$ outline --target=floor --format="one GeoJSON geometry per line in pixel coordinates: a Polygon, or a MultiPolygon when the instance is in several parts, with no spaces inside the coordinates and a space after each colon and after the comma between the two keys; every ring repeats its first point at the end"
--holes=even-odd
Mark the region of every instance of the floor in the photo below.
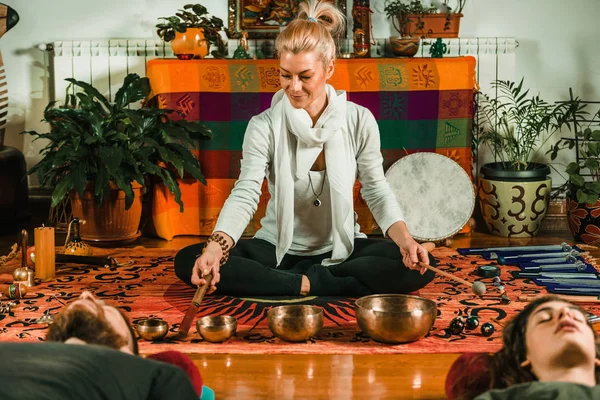
{"type": "MultiPolygon", "coordinates": [[[[411,399],[445,399],[444,383],[446,375],[452,363],[459,354],[438,354],[433,355],[385,355],[381,356],[321,355],[191,355],[201,373],[206,384],[216,392],[218,399],[411,399]]],[[[468,236],[457,236],[449,242],[450,247],[482,247],[512,245],[555,244],[563,241],[572,242],[569,232],[546,232],[533,239],[507,239],[476,232],[468,236]]],[[[38,214],[14,227],[11,232],[0,236],[0,255],[7,254],[12,243],[19,242],[19,229],[26,228],[30,233],[29,244],[33,243],[32,231],[35,226],[40,226],[45,217],[38,214]]],[[[197,237],[178,237],[171,241],[154,238],[143,237],[130,245],[160,248],[180,248],[201,240],[197,237]]],[[[61,245],[64,241],[65,233],[58,233],[56,245],[61,245]]]]}

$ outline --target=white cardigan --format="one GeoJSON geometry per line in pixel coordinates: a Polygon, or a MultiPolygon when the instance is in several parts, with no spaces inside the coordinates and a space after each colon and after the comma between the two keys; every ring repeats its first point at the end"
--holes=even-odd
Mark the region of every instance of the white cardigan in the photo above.
{"type": "MultiPolygon", "coordinates": [[[[220,213],[215,230],[227,233],[236,243],[256,211],[260,196],[263,180],[267,176],[269,192],[272,196],[267,205],[266,214],[261,220],[261,227],[254,237],[276,244],[276,230],[274,188],[275,176],[271,167],[274,155],[274,133],[271,127],[271,108],[251,119],[244,137],[240,176],[220,213]]],[[[361,193],[377,223],[384,233],[396,222],[403,220],[403,215],[398,203],[385,178],[382,165],[383,159],[380,149],[380,135],[375,118],[369,110],[352,102],[347,102],[347,126],[342,133],[349,135],[354,151],[356,164],[348,167],[358,170],[358,179],[361,184],[361,193]]],[[[312,205],[315,198],[307,177],[295,181],[294,212],[295,210],[293,243],[287,253],[301,255],[310,255],[321,254],[331,250],[332,246],[331,233],[331,205],[329,199],[329,186],[326,180],[322,193],[318,198],[323,202],[319,208],[312,205]]],[[[310,171],[314,191],[318,194],[321,188],[324,172],[310,171]]],[[[360,226],[355,222],[355,237],[366,237],[360,230],[360,226]]]]}

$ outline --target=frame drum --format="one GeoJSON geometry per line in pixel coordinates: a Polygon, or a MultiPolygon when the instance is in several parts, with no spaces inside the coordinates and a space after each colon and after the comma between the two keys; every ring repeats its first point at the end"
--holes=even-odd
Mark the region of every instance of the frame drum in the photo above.
{"type": "Polygon", "coordinates": [[[385,173],[388,182],[402,210],[408,230],[415,240],[422,241],[440,241],[450,237],[462,229],[470,219],[474,209],[475,201],[475,194],[472,182],[464,169],[457,163],[451,159],[440,154],[429,152],[420,152],[408,155],[395,162],[385,173]]]}

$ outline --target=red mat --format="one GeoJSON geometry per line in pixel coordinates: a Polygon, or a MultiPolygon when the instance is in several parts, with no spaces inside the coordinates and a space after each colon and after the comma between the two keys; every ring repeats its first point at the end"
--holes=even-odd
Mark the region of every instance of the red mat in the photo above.
{"type": "MultiPolygon", "coordinates": [[[[467,331],[460,335],[449,335],[448,326],[454,316],[469,313],[480,316],[480,323],[489,322],[491,317],[504,321],[524,307],[525,303],[516,301],[518,295],[534,295],[543,290],[528,280],[514,280],[508,271],[517,267],[502,267],[502,279],[512,302],[507,305],[501,304],[490,279],[482,279],[488,287],[488,293],[482,298],[472,295],[469,288],[439,276],[420,292],[420,296],[432,299],[438,303],[438,316],[429,335],[420,341],[398,345],[388,345],[375,342],[361,332],[355,320],[354,299],[314,297],[295,299],[244,299],[226,296],[206,296],[197,317],[208,315],[234,315],[238,320],[237,336],[224,343],[214,344],[204,342],[195,331],[194,325],[186,342],[164,341],[149,342],[140,340],[140,352],[149,353],[175,349],[187,353],[272,354],[371,354],[493,352],[501,347],[501,328],[495,324],[496,332],[490,337],[483,337],[479,330],[467,331]],[[316,304],[322,306],[325,312],[324,328],[316,337],[305,343],[285,343],[274,337],[267,326],[266,312],[270,306],[290,302],[301,304],[316,304]]],[[[0,314],[0,341],[41,341],[47,328],[36,321],[48,308],[53,315],[62,307],[54,300],[49,301],[52,294],[60,297],[63,302],[77,297],[84,290],[89,290],[102,299],[121,308],[133,322],[146,317],[160,317],[169,322],[171,332],[175,333],[193,296],[194,290],[178,281],[173,271],[174,250],[137,248],[130,249],[96,250],[96,255],[107,254],[122,262],[133,260],[133,265],[115,268],[67,266],[59,267],[55,280],[32,288],[23,301],[8,315],[0,314]]],[[[454,249],[438,248],[432,253],[439,259],[439,268],[471,281],[479,278],[473,273],[477,266],[490,263],[481,258],[461,256],[454,249]]],[[[12,270],[20,265],[18,260],[13,260],[0,270],[0,287],[4,287],[12,282],[12,270]]],[[[600,311],[599,307],[585,307],[594,312],[600,311]]]]}

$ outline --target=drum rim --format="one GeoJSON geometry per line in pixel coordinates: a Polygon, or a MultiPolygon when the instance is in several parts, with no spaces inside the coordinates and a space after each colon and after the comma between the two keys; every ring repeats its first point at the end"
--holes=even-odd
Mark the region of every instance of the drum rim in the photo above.
{"type": "Polygon", "coordinates": [[[451,233],[447,235],[434,238],[429,237],[429,238],[418,236],[411,234],[412,238],[418,241],[440,241],[451,237],[460,231],[467,224],[469,220],[472,216],[474,211],[476,200],[476,196],[473,182],[465,170],[461,165],[451,158],[438,153],[432,152],[424,152],[420,152],[412,153],[402,157],[394,162],[385,172],[384,175],[387,181],[388,172],[397,164],[406,159],[416,155],[432,155],[444,158],[449,160],[456,164],[462,172],[466,176],[470,183],[470,187],[472,195],[470,198],[472,199],[470,208],[469,215],[459,228],[455,230],[451,233]]]}

